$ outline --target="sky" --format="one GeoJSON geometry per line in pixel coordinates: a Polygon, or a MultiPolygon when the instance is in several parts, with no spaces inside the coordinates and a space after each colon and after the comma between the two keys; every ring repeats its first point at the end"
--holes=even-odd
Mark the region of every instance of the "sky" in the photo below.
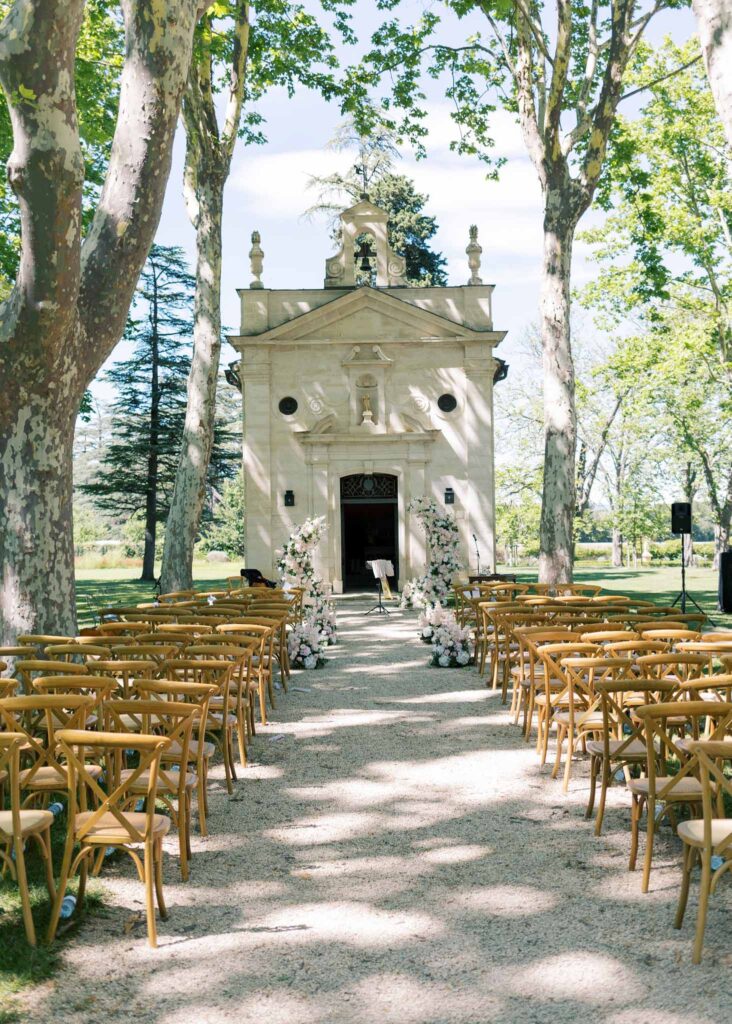
{"type": "MultiPolygon", "coordinates": [[[[469,274],[465,252],[469,225],[476,223],[483,250],[481,276],[484,282],[496,285],[493,300],[494,329],[509,332],[496,353],[516,367],[523,336],[537,320],[542,237],[540,189],[514,116],[500,110],[493,116],[494,153],[507,159],[497,180],[487,180],[486,167],[476,157],[456,155],[448,147],[456,135],[449,108],[435,83],[427,87],[429,133],[426,159],[417,160],[406,145],[396,170],[412,177],[418,190],[430,196],[425,211],[436,218],[439,229],[431,244],[446,257],[449,285],[466,284],[469,274]]],[[[337,105],[301,89],[290,99],[284,89],[276,89],[257,105],[265,120],[266,146],[237,146],[226,191],[223,236],[222,323],[237,334],[240,320],[236,289],[248,286],[250,278],[248,254],[252,230],[259,230],[265,255],[262,279],[266,288],[322,288],[325,260],[333,251],[326,218],[308,219],[304,213],[316,198],[308,177],[346,169],[352,161],[348,154],[336,154],[326,148],[342,118],[337,105]]],[[[184,136],[180,128],[157,239],[159,244],[183,246],[193,267],[196,241],[182,199],[184,136]]],[[[680,42],[694,31],[689,11],[673,11],[659,17],[648,38],[657,43],[667,32],[680,42]]],[[[578,286],[590,279],[594,271],[584,244],[578,241],[574,250],[573,285],[578,286]]],[[[363,39],[374,24],[373,5],[361,4],[353,23],[363,39]]],[[[111,360],[125,358],[126,343],[120,343],[111,360]]],[[[107,386],[97,383],[94,388],[99,397],[109,397],[107,386]]],[[[580,230],[590,226],[596,215],[591,212],[581,221],[580,230]]],[[[406,11],[422,6],[414,0],[403,4],[406,11]]],[[[448,31],[465,33],[465,26],[452,25],[448,31]]],[[[222,357],[229,362],[236,354],[229,348],[222,357]]]]}

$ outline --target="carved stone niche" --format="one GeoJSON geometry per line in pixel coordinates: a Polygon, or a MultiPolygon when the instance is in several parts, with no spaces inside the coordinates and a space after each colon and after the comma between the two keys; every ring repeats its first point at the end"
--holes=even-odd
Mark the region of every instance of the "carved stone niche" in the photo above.
{"type": "Polygon", "coordinates": [[[386,373],[394,362],[384,354],[379,345],[375,344],[367,346],[355,345],[342,364],[348,378],[349,400],[349,430],[359,430],[365,427],[384,434],[387,429],[385,386],[386,386],[386,373]]]}
{"type": "Polygon", "coordinates": [[[389,246],[387,232],[388,220],[386,212],[365,198],[340,214],[341,228],[341,247],[337,253],[326,260],[325,288],[346,288],[355,286],[355,255],[356,240],[361,236],[367,235],[373,239],[376,263],[376,287],[397,287],[406,285],[405,275],[406,267],[404,258],[394,253],[389,246]]]}

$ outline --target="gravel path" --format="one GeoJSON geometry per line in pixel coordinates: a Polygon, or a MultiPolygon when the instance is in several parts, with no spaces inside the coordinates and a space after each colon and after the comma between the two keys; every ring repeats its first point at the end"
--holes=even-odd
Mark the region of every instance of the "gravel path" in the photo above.
{"type": "Polygon", "coordinates": [[[578,766],[568,797],[540,770],[532,748],[523,743],[496,695],[485,690],[474,671],[427,669],[427,649],[415,639],[415,615],[397,612],[386,621],[363,617],[364,605],[347,602],[339,609],[340,643],[322,672],[293,673],[292,686],[253,746],[253,761],[232,798],[227,797],[217,768],[208,841],[195,836],[191,881],[178,882],[175,838],[168,842],[166,895],[171,918],[160,925],[158,951],[147,948],[143,923],[133,923],[143,906],[141,888],[124,863],[105,877],[110,894],[107,911],[93,914],[67,946],[57,982],[36,993],[26,1019],[91,1024],[154,1021],[158,1024],[488,1024],[536,1024],[590,1021],[594,1024],[727,1024],[732,1018],[731,886],[713,898],[702,967],[689,963],[697,899],[693,890],[683,931],[671,928],[679,880],[679,842],[663,832],[649,895],[640,894],[640,877],[627,873],[628,796],[614,791],[601,840],[583,818],[587,772],[578,766]]]}

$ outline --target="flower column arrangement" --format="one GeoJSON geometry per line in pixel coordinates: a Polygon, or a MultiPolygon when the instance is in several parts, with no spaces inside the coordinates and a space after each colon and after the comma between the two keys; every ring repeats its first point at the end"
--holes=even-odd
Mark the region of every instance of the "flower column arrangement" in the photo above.
{"type": "Polygon", "coordinates": [[[411,501],[407,511],[415,513],[425,532],[429,558],[425,576],[406,582],[402,592],[402,606],[432,608],[439,604],[444,604],[450,593],[453,578],[461,566],[458,557],[459,537],[458,528],[454,516],[441,510],[433,498],[421,497],[411,501]]]}
{"type": "Polygon", "coordinates": [[[288,637],[288,650],[292,666],[311,670],[325,664],[325,651],[328,645],[335,644],[337,639],[335,609],[332,603],[327,600],[322,580],[317,576],[313,564],[313,554],[325,530],[325,516],[308,519],[293,531],[284,548],[278,565],[283,587],[301,587],[304,591],[304,605],[308,610],[306,617],[291,630],[288,637]]]}

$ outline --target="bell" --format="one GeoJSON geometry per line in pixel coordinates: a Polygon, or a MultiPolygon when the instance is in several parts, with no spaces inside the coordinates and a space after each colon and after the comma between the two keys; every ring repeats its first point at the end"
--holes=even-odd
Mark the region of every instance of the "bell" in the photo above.
{"type": "Polygon", "coordinates": [[[360,270],[368,272],[371,268],[370,261],[375,255],[375,254],[365,239],[361,244],[356,254],[356,259],[360,261],[360,270]]]}

